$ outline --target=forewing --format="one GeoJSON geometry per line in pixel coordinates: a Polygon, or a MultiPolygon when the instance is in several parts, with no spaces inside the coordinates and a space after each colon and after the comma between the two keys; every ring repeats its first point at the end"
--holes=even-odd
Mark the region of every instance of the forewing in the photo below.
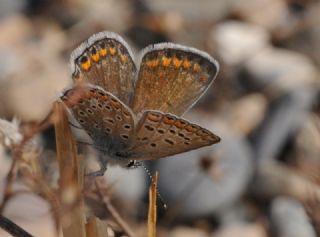
{"type": "Polygon", "coordinates": [[[87,85],[89,86],[76,86],[64,92],[63,96],[61,98],[63,102],[71,111],[74,117],[93,140],[97,149],[106,151],[115,150],[128,147],[133,138],[134,128],[134,116],[128,107],[125,105],[110,93],[105,91],[101,88],[87,85]]]}
{"type": "Polygon", "coordinates": [[[132,146],[129,150],[132,159],[141,160],[152,160],[156,159],[181,153],[219,142],[220,138],[209,131],[197,125],[191,123],[183,119],[170,114],[165,114],[159,111],[145,111],[137,125],[136,132],[136,136],[132,146]]]}
{"type": "Polygon", "coordinates": [[[162,43],[147,47],[141,54],[138,76],[137,80],[135,84],[135,89],[133,101],[131,105],[133,112],[137,114],[147,109],[158,110],[168,113],[172,113],[180,116],[194,104],[208,88],[212,83],[215,78],[219,68],[218,63],[210,56],[206,53],[196,49],[170,43],[162,43]]]}
{"type": "Polygon", "coordinates": [[[75,82],[86,82],[100,86],[105,90],[112,93],[114,95],[127,105],[129,105],[133,90],[133,81],[136,71],[136,67],[134,63],[132,54],[130,49],[126,42],[117,34],[110,32],[101,32],[92,36],[86,41],[81,44],[78,48],[73,51],[71,55],[72,77],[75,82]]]}

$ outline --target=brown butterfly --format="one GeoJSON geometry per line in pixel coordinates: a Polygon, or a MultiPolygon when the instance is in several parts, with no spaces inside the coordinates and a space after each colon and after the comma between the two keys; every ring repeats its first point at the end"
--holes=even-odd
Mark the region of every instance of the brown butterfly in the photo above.
{"type": "Polygon", "coordinates": [[[81,84],[65,91],[61,97],[62,101],[70,110],[73,116],[92,139],[95,146],[100,153],[99,159],[101,164],[101,170],[93,173],[97,175],[103,175],[109,162],[125,162],[131,164],[135,161],[156,159],[177,154],[219,142],[220,138],[206,129],[191,123],[179,117],[193,105],[204,94],[215,78],[219,69],[218,63],[206,53],[196,49],[170,43],[162,43],[148,46],[140,54],[137,66],[130,49],[127,44],[119,35],[109,32],[102,32],[92,36],[72,53],[71,62],[73,70],[72,75],[74,81],[81,84]]]}

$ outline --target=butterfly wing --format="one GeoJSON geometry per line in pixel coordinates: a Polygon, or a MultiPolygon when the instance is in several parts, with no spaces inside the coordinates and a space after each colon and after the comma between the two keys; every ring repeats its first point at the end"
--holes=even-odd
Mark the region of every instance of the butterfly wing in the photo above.
{"type": "Polygon", "coordinates": [[[219,68],[218,63],[206,53],[199,50],[170,43],[160,43],[146,48],[141,55],[140,66],[136,83],[134,97],[131,107],[136,115],[146,109],[162,111],[168,113],[172,113],[180,116],[194,104],[208,88],[212,83],[215,78],[219,68]]]}
{"type": "Polygon", "coordinates": [[[209,131],[197,125],[191,123],[185,120],[170,114],[166,114],[159,111],[145,111],[138,123],[136,129],[136,136],[132,147],[128,150],[131,154],[131,159],[142,160],[152,160],[188,151],[219,142],[220,138],[209,131]]]}
{"type": "Polygon", "coordinates": [[[63,102],[71,111],[74,117],[93,140],[95,145],[98,150],[104,151],[110,154],[114,151],[120,150],[128,147],[133,138],[134,130],[134,116],[129,108],[113,95],[96,86],[91,86],[88,85],[84,86],[77,86],[65,91],[61,98],[63,102]]]}
{"type": "Polygon", "coordinates": [[[136,68],[130,48],[124,40],[117,34],[110,32],[101,32],[92,36],[86,41],[81,44],[78,48],[73,51],[71,55],[72,77],[75,82],[86,82],[100,86],[105,90],[112,93],[114,95],[127,105],[129,105],[133,90],[133,80],[136,72],[136,68]]]}

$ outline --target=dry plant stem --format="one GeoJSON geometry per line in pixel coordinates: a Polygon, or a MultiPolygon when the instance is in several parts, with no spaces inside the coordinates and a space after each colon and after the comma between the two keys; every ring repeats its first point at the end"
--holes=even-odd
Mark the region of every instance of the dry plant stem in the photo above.
{"type": "Polygon", "coordinates": [[[156,237],[156,231],[157,213],[157,204],[156,206],[157,198],[157,189],[158,173],[156,173],[152,178],[152,182],[150,187],[149,190],[149,201],[148,220],[148,237],[156,237]]]}
{"type": "Polygon", "coordinates": [[[32,235],[27,232],[19,226],[13,222],[2,215],[0,215],[0,227],[12,235],[12,236],[17,237],[33,237],[32,235]]]}
{"type": "Polygon", "coordinates": [[[317,200],[316,201],[320,202],[320,189],[318,185],[301,176],[291,169],[277,163],[271,162],[265,162],[259,165],[258,170],[256,182],[253,186],[256,193],[268,196],[287,195],[295,198],[299,200],[303,203],[317,200]]]}
{"type": "Polygon", "coordinates": [[[24,132],[24,137],[22,143],[14,147],[13,148],[13,160],[6,178],[5,187],[3,192],[4,194],[3,200],[0,206],[0,214],[3,213],[4,208],[6,204],[13,195],[12,194],[12,185],[15,179],[16,174],[15,173],[16,171],[17,161],[21,159],[22,152],[23,148],[28,141],[36,134],[51,126],[54,119],[52,111],[51,111],[42,122],[34,126],[30,126],[29,130],[24,132]]]}
{"type": "Polygon", "coordinates": [[[82,195],[80,191],[82,188],[83,166],[81,160],[79,160],[77,156],[76,147],[69,125],[65,108],[61,102],[54,102],[54,112],[56,115],[55,125],[57,156],[59,164],[60,175],[59,184],[59,190],[61,206],[71,211],[64,214],[62,224],[63,237],[74,237],[72,236],[82,237],[86,237],[85,228],[85,215],[84,208],[82,200],[82,195]],[[77,204],[77,207],[72,208],[75,204],[77,204]]]}
{"type": "Polygon", "coordinates": [[[3,200],[0,207],[0,214],[2,214],[6,204],[12,196],[12,186],[15,176],[15,169],[17,161],[17,158],[13,157],[13,160],[9,171],[6,178],[5,185],[3,200]]]}
{"type": "Polygon", "coordinates": [[[120,215],[115,208],[114,208],[109,199],[107,196],[103,195],[102,190],[100,185],[96,180],[95,183],[97,189],[97,193],[99,196],[99,197],[103,202],[106,208],[110,213],[112,217],[115,221],[129,237],[136,237],[136,236],[127,223],[122,219],[120,215]]]}
{"type": "Polygon", "coordinates": [[[90,217],[87,222],[86,227],[86,236],[89,237],[98,237],[98,233],[97,228],[96,218],[94,217],[90,217]]]}
{"type": "MultiPolygon", "coordinates": [[[[60,216],[59,212],[60,208],[60,203],[56,194],[47,184],[44,180],[42,176],[33,174],[24,170],[21,170],[22,179],[25,180],[32,180],[34,186],[29,185],[29,186],[34,193],[36,193],[47,200],[51,206],[51,212],[53,216],[55,224],[56,230],[56,236],[60,235],[59,234],[58,231],[60,227],[60,216]]],[[[22,191],[16,191],[14,194],[16,195],[20,193],[22,193],[22,191]]]]}

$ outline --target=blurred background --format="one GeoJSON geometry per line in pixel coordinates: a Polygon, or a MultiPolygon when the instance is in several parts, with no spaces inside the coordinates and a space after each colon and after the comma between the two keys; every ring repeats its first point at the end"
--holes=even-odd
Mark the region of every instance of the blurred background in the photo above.
{"type": "MultiPolygon", "coordinates": [[[[116,32],[123,36],[135,53],[149,44],[168,41],[195,47],[208,52],[220,63],[220,71],[213,85],[195,106],[184,117],[207,128],[223,139],[219,144],[146,164],[151,172],[159,171],[159,191],[168,207],[167,211],[159,204],[158,236],[181,237],[233,237],[311,237],[320,236],[320,106],[319,102],[320,26],[320,1],[313,0],[150,0],[0,0],[0,117],[10,121],[16,116],[22,123],[42,121],[50,111],[63,88],[72,84],[68,56],[77,45],[94,33],[107,30],[116,32]]],[[[145,229],[148,201],[147,191],[150,180],[143,168],[129,170],[113,167],[108,170],[104,178],[111,187],[110,197],[115,206],[134,230],[145,229]]],[[[4,210],[4,215],[19,224],[35,236],[54,236],[54,227],[48,203],[34,193],[24,193],[11,200],[4,210]]],[[[48,180],[54,180],[55,160],[54,130],[50,128],[37,137],[37,145],[41,153],[42,167],[47,170],[48,180]]],[[[1,145],[0,185],[2,190],[11,161],[9,152],[1,145]]],[[[99,217],[109,219],[108,214],[93,210],[99,217]]],[[[0,236],[10,236],[1,230],[0,236]]]]}

